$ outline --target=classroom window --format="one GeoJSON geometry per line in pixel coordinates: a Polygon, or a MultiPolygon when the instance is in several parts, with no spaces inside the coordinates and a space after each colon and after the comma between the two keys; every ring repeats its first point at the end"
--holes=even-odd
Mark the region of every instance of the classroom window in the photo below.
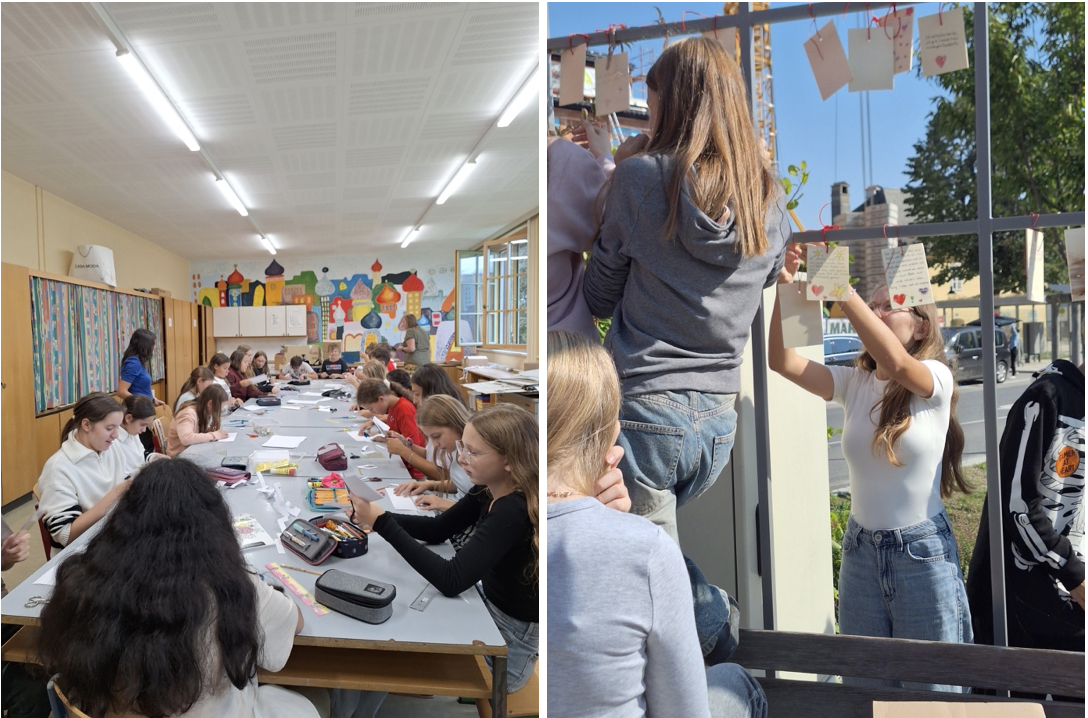
{"type": "Polygon", "coordinates": [[[483,343],[486,348],[511,349],[525,349],[528,337],[528,280],[529,256],[528,225],[523,225],[500,239],[483,243],[484,289],[483,318],[484,326],[483,343]]]}
{"type": "Polygon", "coordinates": [[[456,344],[461,347],[470,346],[478,346],[482,345],[484,267],[483,266],[483,250],[460,250],[455,253],[457,270],[456,279],[456,310],[457,314],[456,333],[456,344]]]}

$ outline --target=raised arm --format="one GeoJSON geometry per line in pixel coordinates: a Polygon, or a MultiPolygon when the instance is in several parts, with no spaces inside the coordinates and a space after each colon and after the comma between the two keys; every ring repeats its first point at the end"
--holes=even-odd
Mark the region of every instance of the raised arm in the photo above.
{"type": "Polygon", "coordinates": [[[608,191],[607,205],[599,234],[592,246],[589,264],[583,282],[583,294],[593,316],[604,318],[612,316],[622,297],[630,270],[631,261],[625,247],[631,239],[631,223],[638,213],[641,190],[633,184],[631,175],[638,175],[634,172],[624,172],[633,162],[618,168],[613,175],[608,191]]]}
{"type": "MultiPolygon", "coordinates": [[[[867,351],[873,358],[877,365],[890,379],[902,385],[914,394],[924,399],[932,398],[934,390],[933,375],[929,368],[919,360],[913,357],[883,320],[876,315],[856,292],[851,291],[849,298],[841,304],[844,313],[851,323],[867,351]]],[[[920,326],[925,320],[916,319],[916,324],[920,326]]]]}
{"type": "MultiPolygon", "coordinates": [[[[768,363],[771,369],[807,391],[820,397],[827,401],[831,400],[834,390],[834,381],[831,371],[825,366],[817,362],[813,362],[799,355],[794,348],[785,349],[782,337],[782,326],[780,302],[776,296],[770,327],[768,345],[768,363]]],[[[803,249],[800,245],[790,244],[786,251],[784,263],[779,273],[779,285],[791,284],[801,260],[803,249]]]]}

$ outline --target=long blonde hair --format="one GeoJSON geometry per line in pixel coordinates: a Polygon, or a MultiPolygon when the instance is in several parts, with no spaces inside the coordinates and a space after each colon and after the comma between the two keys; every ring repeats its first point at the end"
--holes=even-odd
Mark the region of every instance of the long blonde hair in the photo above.
{"type": "Polygon", "coordinates": [[[593,496],[595,482],[604,471],[604,456],[613,444],[621,400],[619,380],[611,357],[599,342],[593,342],[583,335],[555,329],[547,334],[547,411],[548,415],[547,446],[547,463],[549,475],[554,472],[563,483],[576,491],[593,496]]]}
{"type": "Polygon", "coordinates": [[[687,191],[695,205],[712,219],[722,218],[727,209],[733,213],[738,233],[737,247],[746,258],[764,254],[769,246],[765,227],[766,215],[777,190],[769,160],[753,127],[745,82],[738,67],[717,42],[707,38],[692,38],[671,46],[663,52],[647,74],[647,87],[658,96],[651,137],[645,153],[675,155],[676,165],[666,189],[670,212],[662,234],[667,242],[676,230],[685,179],[689,181],[687,191]]]}
{"type": "Polygon", "coordinates": [[[361,370],[364,377],[373,379],[384,380],[386,376],[387,372],[385,365],[378,361],[374,360],[368,360],[362,365],[361,370]]]}
{"type": "MultiPolygon", "coordinates": [[[[881,410],[871,448],[874,455],[881,450],[892,465],[903,466],[896,455],[895,448],[899,440],[911,425],[911,404],[914,394],[906,387],[894,381],[889,381],[880,400],[873,408],[881,410]]],[[[941,496],[946,499],[956,491],[970,494],[973,489],[962,473],[961,461],[965,440],[963,431],[956,417],[956,408],[959,396],[958,385],[953,381],[948,428],[945,440],[941,468],[941,496]]],[[[917,321],[928,322],[925,336],[919,340],[913,339],[905,348],[912,357],[918,361],[933,360],[946,364],[944,346],[935,305],[929,304],[909,308],[911,315],[917,321]]],[[[866,349],[855,360],[855,367],[872,373],[877,367],[876,362],[866,349]]],[[[551,400],[551,390],[549,386],[549,404],[551,400]]],[[[883,287],[878,287],[873,296],[883,287]]]]}
{"type": "Polygon", "coordinates": [[[536,580],[539,563],[538,435],[539,430],[536,418],[524,408],[511,404],[497,404],[474,415],[469,422],[485,443],[505,458],[511,469],[515,492],[525,496],[532,533],[532,546],[533,562],[526,570],[526,580],[536,580]]]}
{"type": "MultiPolygon", "coordinates": [[[[417,426],[422,426],[447,428],[455,432],[459,435],[463,435],[465,425],[471,420],[472,415],[461,401],[443,394],[436,394],[425,398],[417,411],[416,420],[417,426]]],[[[445,465],[441,460],[439,452],[435,450],[435,463],[443,473],[443,479],[450,479],[449,473],[452,462],[452,455],[445,454],[445,465]]]]}

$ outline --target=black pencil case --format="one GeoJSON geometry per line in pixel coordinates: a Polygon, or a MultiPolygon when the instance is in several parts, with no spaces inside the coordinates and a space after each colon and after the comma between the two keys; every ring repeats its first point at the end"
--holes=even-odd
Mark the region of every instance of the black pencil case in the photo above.
{"type": "Polygon", "coordinates": [[[330,523],[342,526],[350,533],[357,537],[351,539],[344,537],[339,539],[332,537],[336,544],[333,555],[339,558],[352,558],[364,555],[368,550],[368,538],[365,532],[357,526],[349,522],[335,520],[318,516],[309,520],[320,529],[330,523]]]}
{"type": "Polygon", "coordinates": [[[392,616],[392,602],[396,596],[395,586],[338,570],[331,569],[320,575],[315,584],[315,596],[320,603],[331,609],[361,621],[373,624],[383,623],[392,616]]]}
{"type": "Polygon", "coordinates": [[[312,565],[318,565],[325,561],[335,551],[337,542],[311,522],[301,519],[295,519],[287,527],[280,536],[281,545],[287,550],[312,565]]]}
{"type": "Polygon", "coordinates": [[[279,398],[270,396],[268,397],[261,397],[256,399],[255,403],[259,406],[265,407],[270,406],[280,406],[281,402],[279,398]]]}

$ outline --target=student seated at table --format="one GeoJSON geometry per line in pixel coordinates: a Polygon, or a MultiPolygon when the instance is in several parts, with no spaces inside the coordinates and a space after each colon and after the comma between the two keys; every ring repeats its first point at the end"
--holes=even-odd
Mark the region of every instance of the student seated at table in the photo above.
{"type": "Polygon", "coordinates": [[[386,378],[389,383],[395,383],[399,385],[404,389],[410,393],[410,388],[411,380],[410,375],[405,369],[395,369],[386,373],[386,378]]]}
{"type": "MultiPolygon", "coordinates": [[[[425,440],[416,423],[416,408],[406,390],[396,384],[388,385],[378,379],[366,379],[361,382],[357,391],[356,403],[360,410],[370,412],[370,416],[379,415],[386,415],[382,421],[388,425],[390,430],[400,436],[405,437],[417,444],[424,445],[425,440]]],[[[363,423],[359,431],[360,436],[366,435],[367,431],[376,425],[371,420],[363,423]]],[[[413,479],[422,479],[424,474],[405,462],[413,479]]]]}
{"type": "Polygon", "coordinates": [[[464,468],[457,462],[458,444],[462,439],[464,428],[472,416],[463,403],[446,395],[439,394],[426,398],[418,410],[416,421],[427,442],[424,446],[397,434],[386,437],[375,437],[375,441],[384,441],[390,454],[401,457],[408,465],[421,471],[427,479],[399,484],[394,489],[395,494],[414,496],[429,490],[438,494],[453,494],[453,500],[433,495],[420,496],[415,502],[421,509],[445,511],[466,495],[474,486],[464,468]]]}
{"type": "MultiPolygon", "coordinates": [[[[346,374],[344,378],[348,384],[357,390],[362,381],[369,378],[381,380],[388,386],[390,382],[387,377],[387,371],[385,367],[380,361],[368,360],[355,368],[354,372],[346,374]]],[[[352,404],[351,411],[359,411],[360,415],[366,418],[373,418],[372,414],[364,410],[360,411],[358,405],[352,404]]],[[[386,417],[381,417],[384,422],[386,417]]]]}
{"type": "Polygon", "coordinates": [[[278,672],[286,663],[305,618],[292,599],[264,584],[248,567],[233,530],[231,513],[223,497],[202,469],[184,459],[156,461],[140,472],[96,536],[87,543],[86,550],[68,558],[58,567],[51,599],[42,611],[38,646],[43,664],[75,707],[94,717],[168,716],[179,718],[315,718],[321,714],[308,697],[276,686],[257,686],[257,668],[278,672]]]}
{"type": "Polygon", "coordinates": [[[230,357],[230,367],[227,373],[227,381],[230,387],[230,396],[243,400],[278,394],[278,388],[273,387],[271,392],[262,392],[255,384],[253,376],[245,376],[250,370],[250,355],[241,349],[237,349],[230,357]]]}
{"type": "MultiPolygon", "coordinates": [[[[226,355],[222,353],[216,353],[209,362],[208,368],[213,372],[215,382],[224,389],[228,396],[231,396],[231,386],[228,380],[230,368],[230,358],[226,355]]],[[[245,401],[240,398],[232,397],[230,404],[233,407],[241,406],[245,401]]]]}
{"type": "Polygon", "coordinates": [[[368,355],[373,359],[379,361],[386,367],[387,373],[396,369],[396,364],[391,360],[392,352],[390,345],[384,342],[380,342],[374,346],[368,355]]]}
{"type": "Polygon", "coordinates": [[[254,376],[258,376],[263,375],[267,377],[270,376],[269,371],[271,368],[268,363],[267,356],[264,351],[257,351],[253,356],[250,369],[254,376]]]}
{"type": "Polygon", "coordinates": [[[171,458],[177,457],[188,446],[227,438],[228,433],[221,429],[222,406],[229,399],[219,385],[211,384],[196,399],[181,406],[170,425],[167,440],[166,454],[171,458]]]}
{"type": "MultiPolygon", "coordinates": [[[[216,383],[215,375],[210,368],[203,366],[199,366],[194,368],[189,377],[181,388],[179,395],[173,406],[174,414],[182,404],[195,399],[209,384],[216,383]]],[[[223,387],[229,392],[229,385],[223,387]]]]}
{"type": "Polygon", "coordinates": [[[145,451],[140,435],[149,429],[156,417],[156,408],[154,402],[144,395],[131,394],[123,400],[124,415],[118,435],[118,439],[111,445],[111,450],[122,454],[121,466],[122,478],[134,475],[146,462],[145,451]]]}
{"type": "Polygon", "coordinates": [[[521,407],[502,403],[474,415],[465,427],[458,457],[475,488],[453,507],[436,517],[412,516],[384,512],[380,505],[352,496],[353,521],[380,534],[413,568],[446,596],[454,597],[482,581],[481,595],[507,645],[507,679],[509,692],[515,692],[531,678],[538,651],[538,425],[532,414],[521,407]],[[474,525],[475,533],[451,560],[439,556],[418,540],[439,543],[474,525]]]}
{"type": "Polygon", "coordinates": [[[289,363],[280,373],[280,378],[296,381],[314,379],[319,378],[318,375],[310,365],[305,361],[301,355],[297,355],[292,357],[289,363]]]}
{"type": "Polygon", "coordinates": [[[410,388],[415,401],[419,406],[428,397],[435,394],[444,394],[464,403],[464,397],[449,375],[438,365],[433,363],[428,363],[417,368],[410,376],[410,388]]]}
{"type": "Polygon", "coordinates": [[[56,548],[64,547],[105,516],[129,484],[124,479],[122,452],[109,450],[117,439],[125,413],[123,405],[105,393],[95,392],[83,397],[75,404],[72,415],[61,432],[61,447],[45,464],[38,482],[39,503],[45,525],[56,548]]]}
{"type": "Polygon", "coordinates": [[[329,350],[329,357],[322,361],[319,371],[320,378],[341,378],[348,372],[347,363],[342,360],[339,346],[332,346],[329,350]]]}

